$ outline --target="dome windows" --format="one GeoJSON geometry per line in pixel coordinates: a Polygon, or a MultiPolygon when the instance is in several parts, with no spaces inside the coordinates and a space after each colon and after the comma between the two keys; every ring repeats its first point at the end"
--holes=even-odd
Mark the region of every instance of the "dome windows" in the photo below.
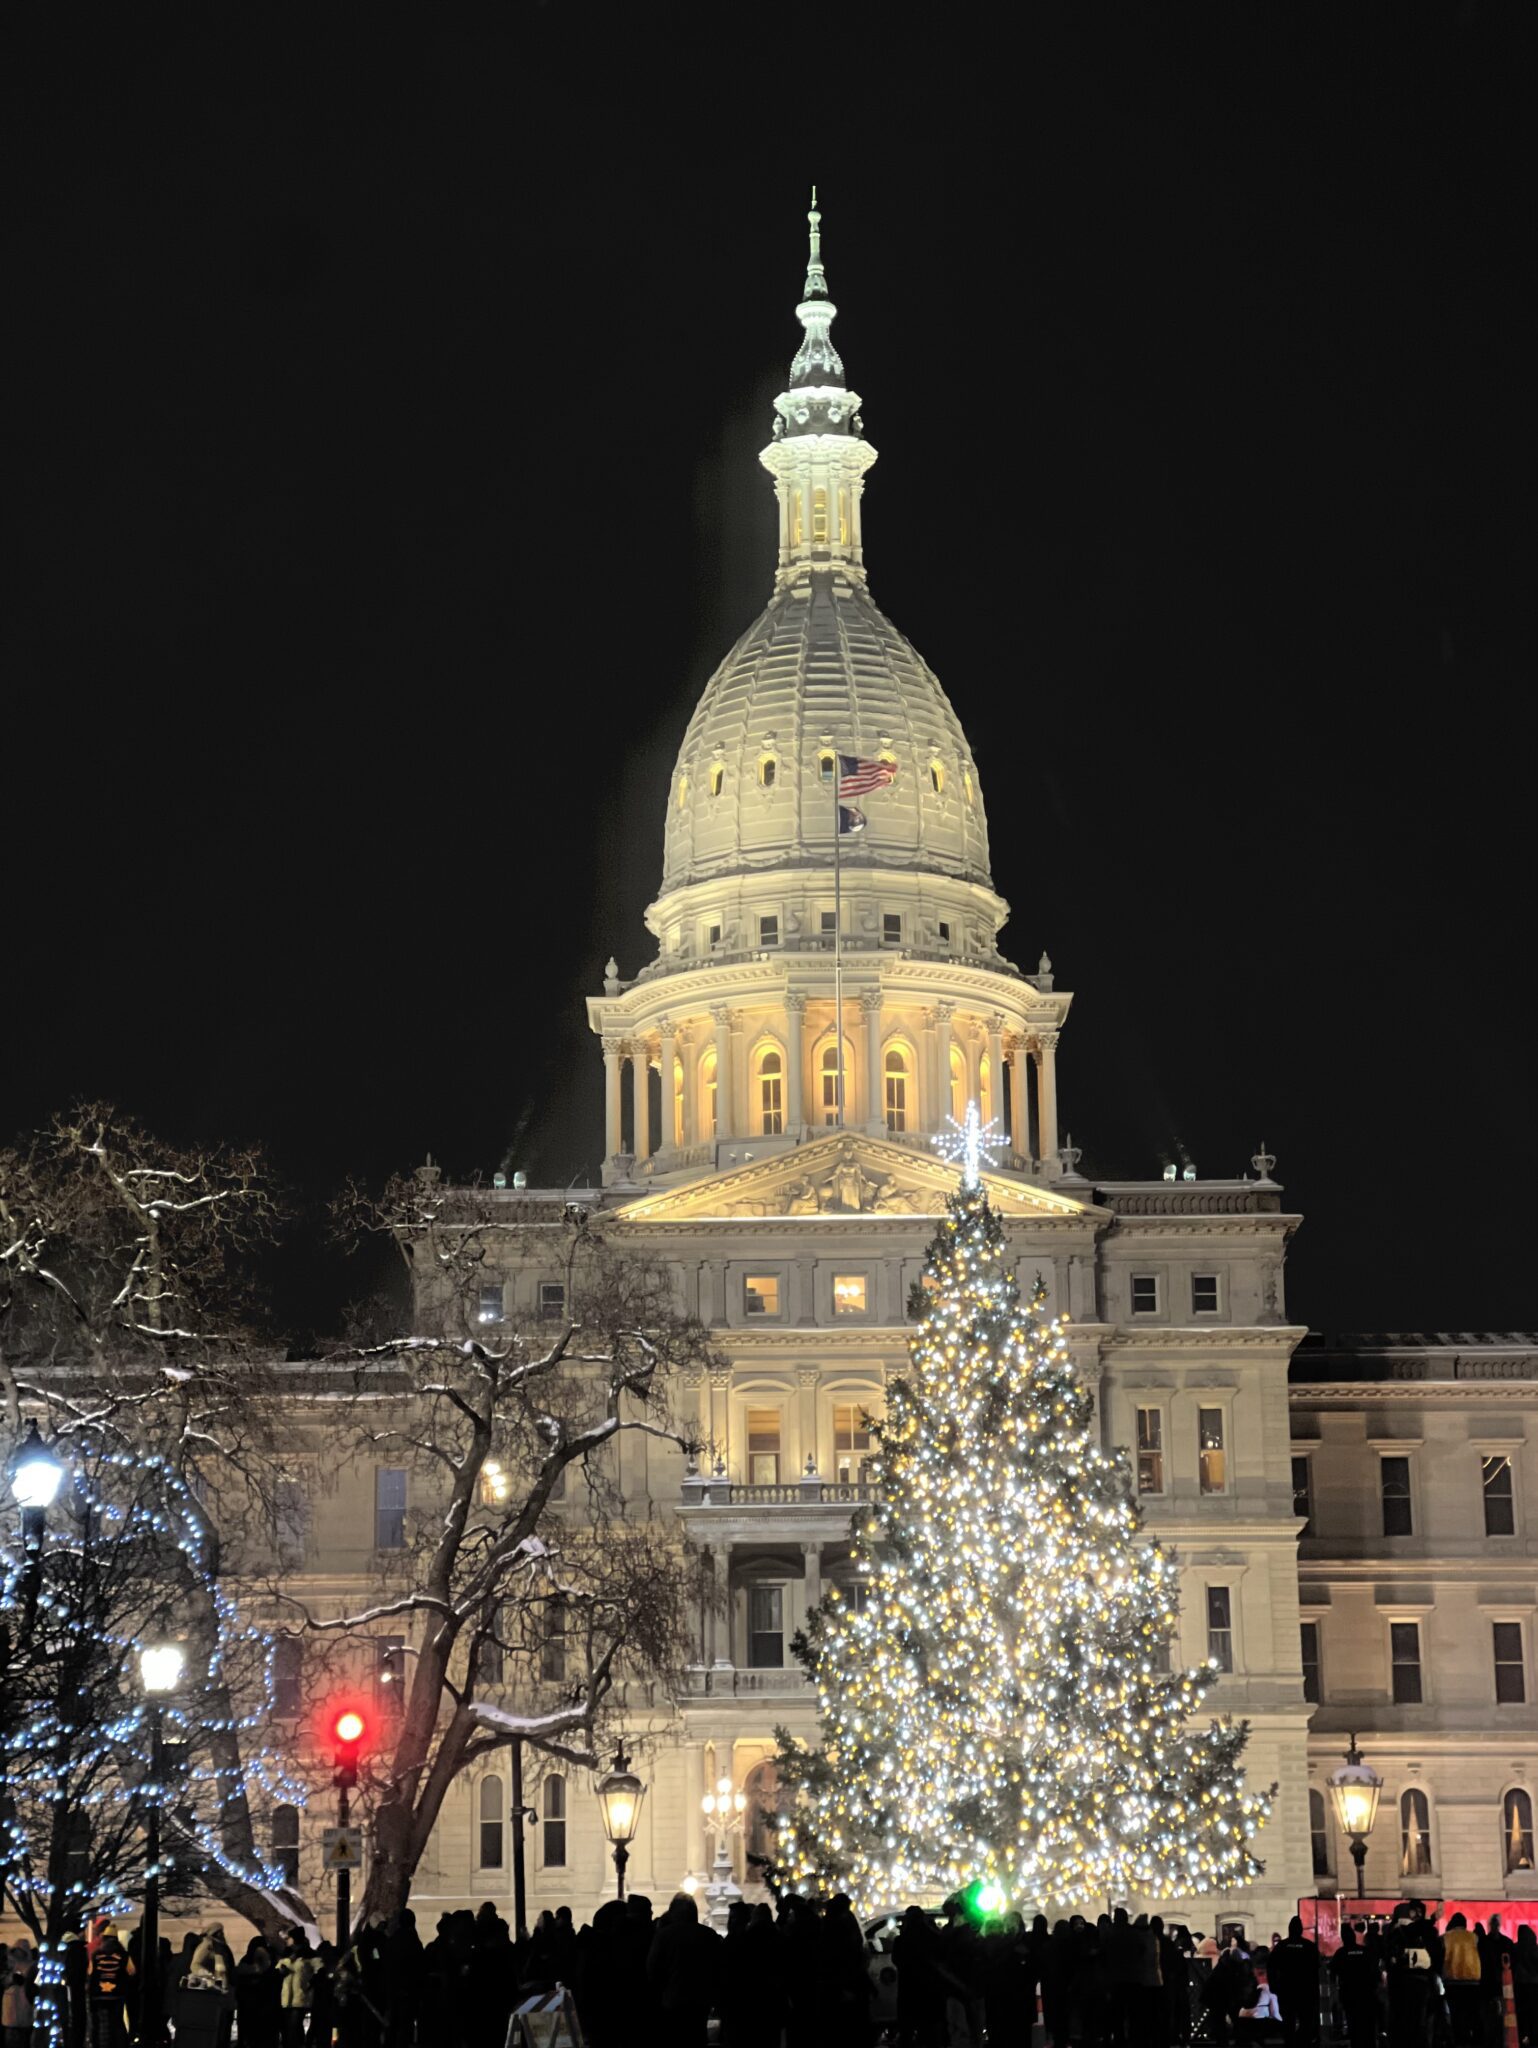
{"type": "Polygon", "coordinates": [[[685,808],[689,786],[689,779],[687,773],[679,775],[677,786],[676,801],[677,807],[680,812],[685,808]]]}
{"type": "Polygon", "coordinates": [[[975,794],[973,780],[970,770],[963,770],[963,786],[966,803],[969,807],[973,805],[975,800],[975,794]]]}
{"type": "Polygon", "coordinates": [[[784,1130],[784,1106],[783,1097],[784,1075],[783,1059],[779,1049],[771,1045],[760,1050],[755,1063],[755,1077],[758,1099],[760,1131],[765,1136],[780,1136],[784,1130]]]}
{"type": "Polygon", "coordinates": [[[836,766],[836,755],[830,750],[824,750],[819,754],[818,765],[819,780],[825,784],[830,784],[835,780],[836,766]]]}
{"type": "Polygon", "coordinates": [[[709,784],[709,792],[712,798],[721,796],[724,785],[724,766],[718,762],[710,769],[709,784]]]}
{"type": "Polygon", "coordinates": [[[760,786],[766,790],[772,789],[777,782],[777,758],[771,754],[766,754],[759,760],[758,777],[760,786]]]}
{"type": "Polygon", "coordinates": [[[701,1136],[706,1139],[713,1139],[718,1135],[717,1056],[713,1048],[703,1054],[700,1064],[699,1077],[701,1136]]]}
{"type": "Polygon", "coordinates": [[[932,789],[935,794],[943,794],[945,783],[945,772],[943,764],[937,759],[930,761],[929,773],[932,789]]]}
{"type": "Polygon", "coordinates": [[[894,1047],[886,1053],[884,1064],[884,1103],[886,1129],[891,1132],[905,1131],[908,1127],[908,1089],[909,1071],[908,1054],[903,1048],[894,1047]]]}
{"type": "Polygon", "coordinates": [[[829,538],[829,514],[828,493],[825,487],[817,486],[812,490],[812,540],[814,544],[826,545],[829,538]]]}

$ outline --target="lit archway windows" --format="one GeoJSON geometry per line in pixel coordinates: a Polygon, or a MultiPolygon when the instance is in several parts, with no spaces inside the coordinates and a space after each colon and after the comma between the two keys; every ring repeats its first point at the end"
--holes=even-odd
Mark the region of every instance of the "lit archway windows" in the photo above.
{"type": "Polygon", "coordinates": [[[965,1065],[961,1050],[953,1045],[950,1052],[950,1079],[951,1115],[958,1122],[963,1121],[967,1096],[965,1065]]]}
{"type": "Polygon", "coordinates": [[[836,758],[833,752],[825,750],[819,754],[819,779],[824,783],[832,783],[835,776],[836,758]]]}
{"type": "Polygon", "coordinates": [[[701,1130],[704,1138],[713,1138],[718,1134],[717,1057],[715,1050],[711,1049],[702,1056],[699,1072],[699,1093],[701,1130]]]}
{"type": "MultiPolygon", "coordinates": [[[[830,1038],[821,1049],[819,1060],[820,1110],[822,1123],[826,1126],[837,1126],[839,1119],[839,1061],[836,1041],[830,1038]]],[[[850,1091],[852,1071],[851,1050],[845,1040],[844,1057],[844,1085],[846,1100],[850,1091]]]]}
{"type": "Polygon", "coordinates": [[[1504,1862],[1507,1873],[1531,1873],[1535,1867],[1533,1811],[1530,1795],[1522,1788],[1510,1788],[1504,1795],[1502,1805],[1503,1846],[1504,1862]]]}
{"type": "Polygon", "coordinates": [[[829,536],[828,495],[825,487],[815,486],[812,495],[812,538],[814,543],[827,543],[829,536]]]}
{"type": "Polygon", "coordinates": [[[764,1759],[748,1773],[743,1786],[747,1801],[746,1852],[751,1872],[756,1861],[766,1861],[774,1856],[776,1847],[776,1828],[781,1809],[781,1792],[776,1767],[773,1759],[764,1759]]]}
{"type": "Polygon", "coordinates": [[[709,788],[712,798],[720,797],[724,786],[724,766],[716,763],[710,770],[709,788]]]}
{"type": "Polygon", "coordinates": [[[932,789],[937,795],[943,793],[945,778],[945,773],[943,765],[939,760],[933,760],[930,764],[929,772],[932,789]]]}
{"type": "Polygon", "coordinates": [[[760,760],[758,777],[760,786],[767,790],[774,787],[777,779],[777,759],[772,755],[766,755],[760,760]]]}
{"type": "Polygon", "coordinates": [[[1418,1788],[1409,1788],[1402,1794],[1400,1802],[1401,1848],[1401,1877],[1419,1877],[1429,1875],[1432,1870],[1432,1858],[1428,1799],[1424,1791],[1418,1788]]]}
{"type": "Polygon", "coordinates": [[[674,1057],[672,1079],[672,1118],[675,1147],[683,1147],[687,1142],[684,1109],[684,1068],[682,1059],[674,1057]]]}
{"type": "Polygon", "coordinates": [[[781,1135],[784,1129],[784,1066],[782,1056],[776,1047],[765,1047],[758,1055],[756,1067],[760,1129],[763,1135],[781,1135]]]}
{"type": "Polygon", "coordinates": [[[686,804],[688,794],[689,780],[687,774],[678,777],[676,801],[678,810],[682,811],[686,804]]]}
{"type": "Polygon", "coordinates": [[[973,780],[970,770],[964,770],[963,775],[963,785],[966,802],[969,806],[973,804],[975,795],[973,780]]]}
{"type": "Polygon", "coordinates": [[[903,1049],[893,1048],[886,1053],[884,1063],[884,1100],[886,1128],[894,1133],[908,1129],[909,1102],[908,1098],[909,1076],[908,1056],[903,1049]]]}
{"type": "Polygon", "coordinates": [[[979,1062],[979,1114],[985,1125],[996,1115],[993,1099],[993,1085],[992,1062],[988,1055],[984,1053],[979,1062]]]}

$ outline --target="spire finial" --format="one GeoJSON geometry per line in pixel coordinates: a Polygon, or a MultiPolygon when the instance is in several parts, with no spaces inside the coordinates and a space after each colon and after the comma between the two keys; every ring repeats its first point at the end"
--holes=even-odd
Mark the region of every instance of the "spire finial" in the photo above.
{"type": "Polygon", "coordinates": [[[817,203],[817,189],[814,183],[811,189],[811,206],[808,214],[809,238],[809,257],[804,296],[807,300],[828,298],[827,282],[821,259],[820,242],[820,213],[817,203]]]}

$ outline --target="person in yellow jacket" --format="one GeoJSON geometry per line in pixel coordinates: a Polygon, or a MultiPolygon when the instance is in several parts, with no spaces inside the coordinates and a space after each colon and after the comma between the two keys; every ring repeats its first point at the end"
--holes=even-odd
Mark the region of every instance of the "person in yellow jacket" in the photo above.
{"type": "Polygon", "coordinates": [[[305,2040],[313,1999],[317,1964],[298,1931],[291,1931],[284,1936],[285,1948],[277,1964],[280,1981],[280,2005],[283,2048],[298,2048],[305,2040]]]}
{"type": "Polygon", "coordinates": [[[1459,1911],[1451,1916],[1444,1937],[1443,1979],[1455,2044],[1477,2043],[1480,2035],[1480,1994],[1482,1969],[1477,1936],[1468,1928],[1465,1916],[1459,1911]]]}

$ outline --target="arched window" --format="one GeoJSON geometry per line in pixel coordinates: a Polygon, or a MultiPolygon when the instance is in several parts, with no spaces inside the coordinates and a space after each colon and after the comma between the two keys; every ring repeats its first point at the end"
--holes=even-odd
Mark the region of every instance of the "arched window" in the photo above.
{"type": "Polygon", "coordinates": [[[687,801],[688,789],[688,778],[687,773],[679,776],[677,787],[677,807],[679,811],[683,810],[687,801]]]}
{"type": "Polygon", "coordinates": [[[760,1128],[763,1135],[781,1135],[784,1128],[784,1108],[783,1095],[784,1081],[782,1056],[776,1048],[768,1047],[759,1053],[756,1063],[756,1072],[760,1128]]]}
{"type": "Polygon", "coordinates": [[[717,1094],[717,1055],[713,1048],[702,1056],[699,1072],[700,1097],[699,1110],[702,1137],[708,1139],[718,1135],[717,1094]]]}
{"type": "Polygon", "coordinates": [[[718,763],[712,766],[710,773],[709,788],[711,797],[715,798],[721,796],[724,785],[724,766],[718,763]]]}
{"type": "Polygon", "coordinates": [[[965,1063],[960,1049],[953,1045],[950,1052],[950,1077],[951,1115],[958,1123],[964,1119],[967,1094],[965,1063]]]}
{"type": "Polygon", "coordinates": [[[1425,1792],[1418,1788],[1409,1788],[1402,1794],[1400,1802],[1401,1848],[1401,1877],[1420,1877],[1432,1873],[1432,1861],[1428,1801],[1425,1792]]]}
{"type": "Polygon", "coordinates": [[[825,487],[818,486],[813,488],[812,501],[812,536],[814,543],[826,543],[829,536],[828,513],[828,495],[825,487]]]}
{"type": "Polygon", "coordinates": [[[769,789],[775,785],[777,773],[777,762],[774,756],[768,755],[761,760],[759,766],[759,781],[762,788],[769,789]]]}
{"type": "Polygon", "coordinates": [[[1322,1791],[1311,1789],[1309,1793],[1309,1809],[1313,1875],[1317,1878],[1327,1877],[1331,1874],[1328,1823],[1325,1799],[1322,1791]]]}
{"type": "Polygon", "coordinates": [[[908,1129],[908,1062],[906,1053],[897,1047],[886,1052],[884,1066],[885,1119],[888,1131],[899,1132],[908,1129]]]}
{"type": "Polygon", "coordinates": [[[979,1114],[984,1125],[994,1117],[992,1061],[988,1055],[984,1053],[979,1062],[979,1114]]]}
{"type": "Polygon", "coordinates": [[[755,1859],[768,1860],[774,1856],[776,1848],[776,1826],[781,1810],[781,1792],[776,1767],[773,1759],[765,1759],[750,1770],[744,1782],[743,1789],[747,1800],[745,1845],[751,1873],[755,1859]]]}
{"type": "Polygon", "coordinates": [[[545,1868],[562,1868],[567,1860],[567,1826],[566,1779],[559,1774],[545,1778],[542,1796],[542,1863],[545,1868]]]}
{"type": "Polygon", "coordinates": [[[272,1863],[281,1874],[284,1882],[291,1886],[297,1885],[299,1869],[300,1823],[299,1809],[293,1804],[280,1804],[274,1808],[271,1817],[271,1839],[272,1863]]]}
{"type": "Polygon", "coordinates": [[[1530,1794],[1519,1788],[1511,1788],[1504,1794],[1502,1808],[1505,1869],[1509,1873],[1532,1872],[1535,1866],[1533,1812],[1530,1794]]]}
{"type": "Polygon", "coordinates": [[[687,1141],[685,1129],[684,1106],[684,1068],[682,1060],[675,1056],[672,1079],[672,1117],[675,1147],[682,1147],[687,1141]]]}
{"type": "Polygon", "coordinates": [[[504,1798],[503,1781],[498,1776],[487,1776],[481,1780],[478,1798],[478,1869],[502,1869],[504,1862],[504,1798]]]}
{"type": "Polygon", "coordinates": [[[974,802],[974,788],[972,776],[969,769],[963,771],[963,784],[966,801],[969,806],[974,802]]]}
{"type": "Polygon", "coordinates": [[[929,773],[933,791],[937,794],[943,793],[945,777],[944,766],[939,760],[933,760],[930,765],[929,773]]]}
{"type": "Polygon", "coordinates": [[[820,782],[830,783],[834,780],[836,764],[836,758],[833,752],[825,750],[819,754],[818,770],[820,782]]]}
{"type": "MultiPolygon", "coordinates": [[[[839,1057],[836,1041],[830,1038],[822,1049],[819,1061],[822,1123],[826,1126],[836,1126],[838,1122],[838,1073],[839,1057]]],[[[844,1043],[844,1090],[847,1101],[851,1087],[852,1063],[848,1041],[844,1043]]]]}

